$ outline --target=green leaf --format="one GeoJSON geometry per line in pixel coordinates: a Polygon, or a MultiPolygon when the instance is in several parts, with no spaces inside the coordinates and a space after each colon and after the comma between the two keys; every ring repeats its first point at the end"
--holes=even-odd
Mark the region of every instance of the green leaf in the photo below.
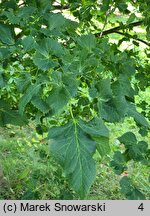
{"type": "Polygon", "coordinates": [[[56,60],[52,60],[51,58],[52,57],[48,55],[46,56],[45,54],[45,56],[38,52],[37,51],[33,58],[33,61],[36,66],[40,69],[45,71],[51,68],[53,68],[57,66],[58,64],[56,60]]]}
{"type": "Polygon", "coordinates": [[[137,188],[134,188],[132,192],[127,198],[130,200],[145,200],[146,199],[144,194],[140,192],[137,188]]]}
{"type": "Polygon", "coordinates": [[[0,72],[0,88],[3,88],[6,84],[6,79],[3,73],[4,72],[0,72]]]}
{"type": "MultiPolygon", "coordinates": [[[[56,159],[62,166],[64,169],[66,175],[73,189],[80,194],[81,198],[84,198],[88,191],[95,178],[96,171],[95,168],[95,163],[92,157],[92,156],[96,149],[96,144],[85,131],[83,127],[83,122],[82,125],[81,125],[74,121],[70,121],[70,122],[63,126],[59,127],[54,127],[49,130],[49,137],[48,135],[50,146],[50,150],[56,159]]],[[[85,122],[85,126],[86,128],[86,124],[85,122]]]]}
{"type": "Polygon", "coordinates": [[[0,24],[0,39],[4,44],[13,45],[14,44],[14,40],[12,36],[12,30],[9,26],[2,24],[0,24]]]}
{"type": "Polygon", "coordinates": [[[40,69],[44,70],[44,71],[49,69],[52,68],[56,67],[58,64],[58,62],[55,57],[54,59],[55,56],[59,57],[63,55],[63,50],[60,44],[55,40],[48,38],[44,39],[43,39],[39,45],[37,45],[36,50],[37,50],[33,58],[33,61],[36,66],[40,69]]]}
{"type": "Polygon", "coordinates": [[[148,143],[144,141],[139,141],[137,145],[139,149],[140,152],[142,153],[146,153],[148,148],[148,143]]]}
{"type": "Polygon", "coordinates": [[[70,96],[67,90],[62,86],[54,86],[51,92],[50,92],[46,102],[47,102],[47,103],[51,108],[54,114],[55,114],[61,111],[64,107],[65,106],[66,106],[70,98],[70,96]]]}
{"type": "Polygon", "coordinates": [[[8,109],[6,110],[5,111],[1,113],[1,117],[2,119],[3,125],[0,126],[3,126],[7,124],[11,124],[19,126],[22,126],[27,124],[27,119],[23,116],[20,115],[18,111],[8,109]]]}
{"type": "Polygon", "coordinates": [[[132,193],[133,188],[131,184],[130,180],[127,176],[123,176],[125,177],[122,177],[120,181],[121,191],[122,193],[128,196],[132,193]]]}
{"type": "Polygon", "coordinates": [[[116,151],[114,154],[113,159],[110,163],[110,165],[114,170],[114,172],[118,175],[119,175],[125,171],[126,169],[126,161],[124,156],[123,153],[122,155],[120,151],[116,151]]]}
{"type": "Polygon", "coordinates": [[[55,83],[55,85],[60,85],[62,82],[62,72],[58,71],[54,71],[51,73],[52,83],[55,83]]]}
{"type": "Polygon", "coordinates": [[[62,78],[63,83],[65,86],[65,87],[72,97],[74,97],[77,93],[79,83],[75,77],[73,77],[73,74],[69,75],[71,74],[67,75],[64,75],[62,78]]]}
{"type": "Polygon", "coordinates": [[[98,113],[101,118],[107,121],[113,122],[117,120],[118,122],[118,115],[116,115],[116,111],[114,106],[110,100],[108,104],[108,102],[106,103],[102,102],[104,101],[98,100],[97,106],[98,108],[98,113]]]}
{"type": "Polygon", "coordinates": [[[17,15],[17,17],[19,17],[20,19],[24,19],[27,20],[31,15],[32,17],[32,15],[36,10],[36,8],[34,7],[29,6],[25,6],[21,8],[20,9],[17,15]]]}
{"type": "Polygon", "coordinates": [[[16,84],[17,88],[20,92],[24,92],[27,88],[30,84],[31,86],[31,81],[32,79],[30,75],[31,74],[25,73],[23,73],[22,76],[23,77],[21,77],[16,80],[16,84]]]}
{"type": "Polygon", "coordinates": [[[30,50],[34,48],[35,46],[35,41],[33,37],[32,36],[28,36],[24,38],[23,37],[22,44],[25,52],[30,50]]]}
{"type": "Polygon", "coordinates": [[[128,132],[122,135],[122,136],[117,139],[127,147],[131,146],[137,143],[137,140],[135,135],[131,132],[128,132]]]}
{"type": "Polygon", "coordinates": [[[119,83],[119,88],[115,90],[119,93],[121,92],[123,96],[124,95],[127,96],[131,98],[133,98],[135,94],[135,91],[132,87],[130,81],[129,76],[126,75],[128,74],[119,74],[119,77],[117,83],[119,83]]]}
{"type": "Polygon", "coordinates": [[[128,177],[124,176],[120,181],[121,191],[127,198],[127,199],[132,200],[145,200],[145,196],[137,189],[133,186],[131,185],[131,181],[128,177]]]}
{"type": "Polygon", "coordinates": [[[127,22],[127,24],[132,23],[136,18],[136,17],[135,13],[132,13],[128,19],[127,22]]]}
{"type": "Polygon", "coordinates": [[[133,117],[136,122],[141,126],[146,126],[144,127],[150,128],[150,125],[147,121],[142,115],[141,113],[140,115],[139,111],[138,113],[134,104],[128,103],[128,112],[127,112],[129,116],[133,117]]]}
{"type": "Polygon", "coordinates": [[[85,124],[85,122],[80,119],[79,122],[80,125],[85,132],[89,134],[93,137],[96,138],[94,137],[98,137],[98,138],[102,136],[107,137],[109,137],[109,132],[102,119],[101,119],[97,117],[94,118],[90,121],[85,124]]]}
{"type": "Polygon", "coordinates": [[[128,5],[126,3],[122,2],[117,4],[118,8],[120,11],[121,12],[125,12],[123,11],[127,10],[128,5]]]}
{"type": "Polygon", "coordinates": [[[97,150],[101,156],[102,157],[106,156],[109,152],[110,154],[110,149],[111,151],[109,143],[109,138],[108,137],[104,137],[102,136],[98,138],[94,138],[94,139],[96,142],[96,146],[97,150]]]}
{"type": "Polygon", "coordinates": [[[39,8],[44,12],[45,12],[50,9],[51,5],[51,0],[41,0],[43,1],[39,0],[38,3],[37,3],[39,8]]]}
{"type": "Polygon", "coordinates": [[[7,48],[0,48],[0,60],[3,61],[7,58],[8,58],[9,54],[10,54],[10,50],[7,48]]]}
{"type": "Polygon", "coordinates": [[[128,153],[128,154],[131,160],[132,159],[136,161],[139,161],[144,164],[147,164],[146,156],[148,147],[148,144],[144,141],[140,141],[139,143],[130,147],[129,146],[128,153]]]}
{"type": "Polygon", "coordinates": [[[16,16],[16,14],[15,14],[13,9],[9,8],[9,11],[4,11],[4,15],[7,17],[11,24],[19,24],[20,20],[20,17],[16,16]]]}
{"type": "Polygon", "coordinates": [[[17,110],[12,110],[9,104],[6,102],[2,100],[0,100],[0,126],[5,126],[7,124],[11,124],[21,126],[25,125],[28,122],[25,116],[23,115],[22,117],[17,110]]]}
{"type": "Polygon", "coordinates": [[[148,130],[144,128],[146,127],[143,128],[142,126],[139,130],[139,134],[140,133],[142,137],[144,137],[148,135],[148,130]]]}
{"type": "Polygon", "coordinates": [[[115,96],[111,99],[106,102],[99,100],[98,103],[98,108],[99,114],[101,117],[102,118],[109,122],[118,122],[123,118],[125,117],[127,109],[127,104],[125,98],[122,96],[119,95],[115,96]]]}
{"type": "Polygon", "coordinates": [[[31,103],[39,110],[43,113],[47,113],[50,109],[50,108],[46,102],[38,96],[34,96],[31,100],[31,103]]]}
{"type": "Polygon", "coordinates": [[[17,12],[10,8],[9,7],[9,11],[5,11],[4,13],[7,17],[11,24],[19,24],[23,25],[24,22],[26,22],[29,17],[35,12],[36,8],[28,6],[27,7],[23,6],[25,7],[21,7],[17,12]],[[23,22],[24,19],[25,21],[23,22]]]}
{"type": "Polygon", "coordinates": [[[112,89],[111,91],[110,81],[111,81],[108,77],[107,79],[103,79],[99,81],[96,85],[96,87],[99,93],[99,97],[104,100],[110,99],[112,95],[112,89]]]}
{"type": "Polygon", "coordinates": [[[94,36],[95,35],[90,34],[88,35],[82,35],[77,41],[80,46],[85,49],[89,52],[91,52],[94,47],[95,49],[96,45],[96,40],[94,36]]]}
{"type": "Polygon", "coordinates": [[[41,40],[39,44],[37,45],[36,50],[40,52],[42,55],[46,57],[48,55],[54,55],[58,57],[62,56],[64,53],[64,51],[60,43],[56,40],[49,38],[44,38],[46,39],[41,40]]]}
{"type": "Polygon", "coordinates": [[[139,148],[138,145],[135,145],[131,146],[126,150],[125,155],[126,153],[129,158],[129,160],[133,160],[132,159],[136,161],[143,161],[144,159],[142,153],[139,148]]]}
{"type": "Polygon", "coordinates": [[[61,28],[65,23],[65,19],[63,15],[58,13],[59,14],[53,14],[55,13],[48,15],[49,16],[45,18],[48,20],[48,27],[51,31],[55,29],[57,30],[61,28]]]}
{"type": "Polygon", "coordinates": [[[147,151],[148,145],[145,141],[141,141],[137,143],[137,140],[135,136],[132,132],[128,132],[122,135],[122,136],[118,138],[119,141],[125,145],[126,149],[125,153],[124,151],[124,156],[128,159],[126,160],[130,160],[132,159],[136,161],[140,161],[144,163],[147,163],[145,159],[145,155],[147,151]]]}
{"type": "Polygon", "coordinates": [[[23,113],[26,105],[31,101],[32,97],[38,94],[41,87],[41,85],[39,84],[32,84],[34,85],[30,85],[28,89],[27,89],[25,93],[22,97],[19,102],[19,111],[22,116],[23,113]]]}

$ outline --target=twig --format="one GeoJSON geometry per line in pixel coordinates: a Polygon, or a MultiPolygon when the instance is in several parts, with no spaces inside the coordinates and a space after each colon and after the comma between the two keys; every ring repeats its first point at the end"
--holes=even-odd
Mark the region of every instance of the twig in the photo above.
{"type": "Polygon", "coordinates": [[[106,27],[109,14],[110,14],[108,10],[106,13],[106,15],[103,27],[100,33],[100,37],[102,37],[105,27],[106,27]]]}
{"type": "Polygon", "coordinates": [[[114,9],[110,10],[112,9],[110,7],[109,9],[106,13],[106,15],[103,27],[100,33],[100,37],[102,37],[104,30],[107,24],[108,16],[109,16],[111,12],[113,12],[114,9]]]}

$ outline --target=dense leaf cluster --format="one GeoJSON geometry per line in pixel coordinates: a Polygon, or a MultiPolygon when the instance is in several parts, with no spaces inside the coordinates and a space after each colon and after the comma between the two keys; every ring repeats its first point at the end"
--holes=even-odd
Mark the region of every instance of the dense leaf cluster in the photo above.
{"type": "MultiPolygon", "coordinates": [[[[109,132],[105,124],[107,122],[114,123],[119,122],[127,117],[133,117],[138,127],[145,131],[149,130],[150,126],[147,120],[137,111],[135,103],[135,97],[140,89],[144,90],[150,83],[148,58],[149,54],[150,25],[149,0],[141,1],[107,0],[91,1],[93,0],[83,1],[62,0],[60,1],[40,0],[8,1],[2,0],[0,4],[0,86],[1,90],[0,95],[0,125],[3,126],[9,123],[20,125],[26,124],[29,119],[34,119],[37,123],[37,129],[41,134],[43,131],[43,124],[45,117],[49,122],[51,127],[48,135],[51,152],[64,169],[65,174],[72,188],[79,193],[82,198],[87,194],[96,174],[96,170],[93,155],[97,149],[101,156],[108,154],[110,150],[109,141],[109,132]],[[132,42],[135,47],[144,43],[146,47],[145,50],[145,60],[141,60],[139,56],[139,50],[134,48],[121,51],[120,46],[124,41],[132,42]],[[133,28],[140,25],[146,30],[144,39],[140,39],[133,28]],[[123,36],[116,43],[112,43],[109,36],[114,33],[116,33],[123,36]],[[136,15],[140,12],[140,18],[136,15]],[[125,17],[125,21],[122,21],[122,17],[125,17]]],[[[130,160],[140,161],[149,165],[148,154],[148,146],[146,142],[142,141],[137,141],[134,134],[128,132],[118,139],[125,145],[125,153],[116,152],[113,160],[111,164],[119,175],[125,170],[127,162],[130,160]]],[[[135,198],[137,197],[132,195],[130,197],[128,192],[127,198],[135,198]]],[[[122,180],[121,185],[125,181],[124,185],[129,182],[122,180]]],[[[141,197],[138,192],[137,198],[141,197]]]]}

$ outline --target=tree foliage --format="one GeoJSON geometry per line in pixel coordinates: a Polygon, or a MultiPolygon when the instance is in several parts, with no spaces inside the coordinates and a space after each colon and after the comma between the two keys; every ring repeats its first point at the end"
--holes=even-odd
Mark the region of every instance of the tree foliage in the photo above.
{"type": "MultiPolygon", "coordinates": [[[[109,131],[106,125],[107,122],[114,123],[122,121],[127,117],[132,117],[141,131],[148,131],[150,127],[148,120],[136,110],[135,97],[140,90],[145,90],[150,84],[149,62],[150,30],[150,4],[149,0],[140,1],[108,0],[99,0],[95,1],[89,0],[74,1],[70,0],[61,0],[57,1],[49,0],[24,0],[20,1],[10,0],[2,0],[0,3],[0,86],[1,90],[0,97],[0,125],[3,126],[10,123],[20,125],[27,124],[29,119],[35,120],[38,126],[43,127],[44,118],[48,119],[50,130],[46,124],[49,136],[50,150],[56,159],[62,166],[65,174],[72,188],[84,199],[95,178],[96,172],[95,164],[93,156],[97,150],[102,157],[110,152],[109,139],[109,131]],[[144,37],[140,38],[134,28],[140,26],[144,31],[144,37]],[[122,50],[121,47],[124,42],[132,43],[132,48],[122,50]],[[114,44],[110,37],[114,34],[118,34],[117,40],[114,44]],[[144,46],[144,59],[140,55],[140,46],[144,46]]],[[[133,132],[127,132],[118,139],[125,146],[124,152],[115,152],[111,165],[117,174],[123,173],[126,168],[128,161],[133,160],[149,165],[150,158],[148,144],[144,141],[138,141],[133,132]]],[[[122,179],[120,183],[123,192],[129,199],[142,198],[141,192],[130,184],[130,179],[127,177],[122,179]]]]}

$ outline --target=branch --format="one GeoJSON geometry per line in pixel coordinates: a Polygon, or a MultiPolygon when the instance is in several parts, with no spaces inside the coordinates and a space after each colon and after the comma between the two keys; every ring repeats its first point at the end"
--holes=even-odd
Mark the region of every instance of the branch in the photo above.
{"type": "MultiPolygon", "coordinates": [[[[143,25],[143,21],[139,21],[137,22],[131,23],[127,25],[125,25],[122,27],[123,26],[119,26],[109,29],[110,30],[106,30],[102,32],[102,36],[107,35],[112,33],[116,33],[115,32],[120,30],[129,28],[141,25],[142,23],[143,25]]],[[[99,36],[99,33],[96,33],[95,36],[99,36]]]]}
{"type": "Polygon", "coordinates": [[[21,2],[21,3],[17,5],[20,7],[21,7],[25,5],[25,2],[21,2]]]}
{"type": "MultiPolygon", "coordinates": [[[[150,46],[150,43],[146,41],[139,38],[133,38],[135,37],[127,33],[120,32],[119,30],[125,29],[141,25],[142,23],[143,25],[143,21],[139,21],[137,22],[131,23],[127,25],[125,25],[122,27],[123,26],[119,26],[109,29],[110,30],[106,30],[102,32],[102,36],[108,35],[109,34],[116,33],[122,35],[126,37],[131,38],[137,41],[139,41],[147,45],[148,46],[150,46]]],[[[100,33],[96,33],[95,36],[98,37],[100,36],[100,33]]]]}
{"type": "Polygon", "coordinates": [[[135,40],[135,41],[139,41],[147,45],[148,46],[150,46],[150,43],[146,41],[139,38],[135,38],[133,34],[133,36],[129,34],[117,31],[112,33],[116,33],[124,36],[135,40]]]}
{"type": "Polygon", "coordinates": [[[51,5],[53,6],[55,10],[64,10],[69,8],[69,5],[51,5]]]}
{"type": "Polygon", "coordinates": [[[103,33],[104,30],[107,24],[108,16],[109,16],[111,12],[111,8],[109,8],[109,9],[106,13],[105,20],[103,26],[103,27],[100,33],[100,37],[102,37],[103,33]]]}

